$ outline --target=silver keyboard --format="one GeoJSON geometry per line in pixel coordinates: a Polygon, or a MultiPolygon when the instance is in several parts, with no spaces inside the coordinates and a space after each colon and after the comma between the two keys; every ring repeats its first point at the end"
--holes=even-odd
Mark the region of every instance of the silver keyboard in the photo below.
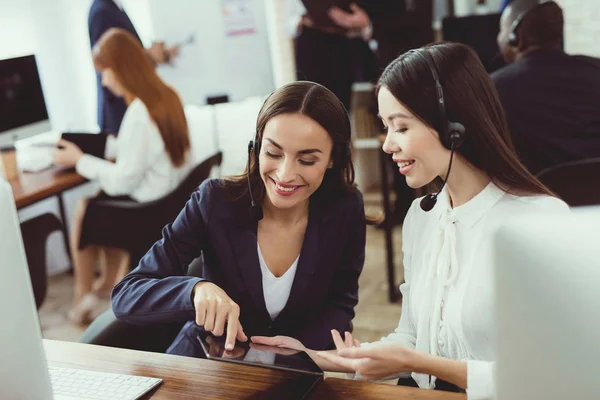
{"type": "Polygon", "coordinates": [[[162,382],[162,379],[94,371],[77,369],[48,367],[55,400],[70,399],[125,400],[135,400],[162,382]]]}

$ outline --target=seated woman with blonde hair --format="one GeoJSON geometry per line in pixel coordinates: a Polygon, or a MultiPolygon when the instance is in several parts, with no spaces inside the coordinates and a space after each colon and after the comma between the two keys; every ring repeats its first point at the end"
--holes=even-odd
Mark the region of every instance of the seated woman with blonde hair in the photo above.
{"type": "Polygon", "coordinates": [[[106,246],[106,237],[112,237],[111,242],[118,242],[119,232],[111,229],[111,216],[92,207],[95,201],[116,198],[139,202],[146,202],[158,199],[175,189],[191,169],[190,139],[182,102],[176,92],[159,78],[152,62],[138,41],[125,30],[114,28],[107,31],[93,47],[93,62],[102,75],[102,83],[116,95],[125,99],[128,107],[116,139],[107,143],[107,154],[112,144],[115,150],[116,162],[112,162],[83,153],[74,143],[62,140],[54,154],[54,164],[65,167],[75,167],[78,173],[86,178],[99,184],[101,191],[98,196],[81,200],[76,208],[70,240],[75,276],[75,295],[74,304],[69,316],[75,323],[85,323],[94,319],[102,310],[98,308],[100,298],[108,298],[112,288],[123,274],[119,269],[128,267],[128,258],[123,250],[106,246]],[[102,256],[103,260],[100,278],[94,283],[96,261],[102,256]]]}

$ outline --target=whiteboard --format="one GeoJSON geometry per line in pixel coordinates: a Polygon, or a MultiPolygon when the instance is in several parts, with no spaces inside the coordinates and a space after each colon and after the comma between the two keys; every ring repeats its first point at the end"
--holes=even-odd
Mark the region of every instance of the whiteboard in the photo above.
{"type": "Polygon", "coordinates": [[[160,76],[178,91],[185,104],[204,104],[207,96],[218,94],[228,94],[230,101],[239,101],[252,96],[263,96],[275,90],[269,48],[264,0],[149,0],[155,39],[163,40],[168,44],[184,41],[191,33],[195,35],[194,43],[183,46],[174,66],[165,65],[159,68],[160,76]],[[222,10],[232,4],[244,6],[251,14],[251,22],[254,28],[231,35],[231,18],[228,19],[222,10]]]}

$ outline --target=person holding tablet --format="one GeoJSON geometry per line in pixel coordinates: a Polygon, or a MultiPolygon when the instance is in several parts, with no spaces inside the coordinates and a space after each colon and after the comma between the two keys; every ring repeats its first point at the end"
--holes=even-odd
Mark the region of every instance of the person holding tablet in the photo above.
{"type": "Polygon", "coordinates": [[[286,335],[294,337],[313,348],[326,349],[332,346],[331,329],[348,330],[358,299],[358,279],[364,264],[366,221],[362,196],[355,186],[351,150],[350,122],[343,105],[330,90],[311,82],[296,82],[278,89],[265,101],[258,115],[255,139],[249,144],[247,169],[243,175],[205,181],[192,196],[175,221],[164,229],[163,236],[141,260],[138,266],[116,285],[112,293],[113,311],[118,319],[137,325],[180,322],[185,325],[167,352],[182,355],[194,354],[198,334],[207,331],[216,336],[226,335],[226,349],[233,349],[236,339],[245,342],[250,335],[286,335]],[[202,277],[186,276],[187,265],[202,255],[204,264],[202,277]]]}
{"type": "Polygon", "coordinates": [[[308,351],[322,369],[357,373],[358,378],[374,380],[402,377],[399,383],[453,391],[466,391],[469,399],[488,399],[494,396],[493,306],[492,241],[494,232],[506,219],[537,212],[552,214],[569,213],[569,208],[530,174],[516,156],[502,108],[492,82],[476,54],[467,46],[455,43],[441,43],[407,52],[391,63],[380,78],[378,93],[379,113],[388,133],[383,148],[393,159],[411,187],[420,188],[436,180],[443,180],[442,189],[413,202],[403,226],[402,245],[404,257],[405,283],[400,286],[403,294],[402,315],[397,330],[377,342],[359,344],[347,331],[343,339],[338,332],[332,332],[338,351],[317,353],[300,341],[284,337],[254,337],[253,342],[308,351]]]}
{"type": "Polygon", "coordinates": [[[158,199],[175,189],[193,167],[190,151],[190,137],[182,103],[177,93],[162,81],[140,43],[126,30],[111,27],[97,42],[93,51],[94,64],[102,76],[102,83],[117,96],[124,98],[128,108],[116,139],[107,141],[107,154],[115,154],[116,163],[84,153],[75,143],[61,139],[53,157],[54,164],[64,167],[75,167],[78,173],[88,179],[99,183],[101,193],[93,198],[81,199],[76,208],[70,241],[75,277],[75,297],[73,307],[69,314],[71,320],[80,324],[90,322],[103,311],[101,297],[107,297],[118,279],[119,267],[128,265],[128,256],[120,249],[106,246],[105,238],[109,236],[117,243],[120,231],[110,232],[111,221],[120,217],[94,208],[94,202],[102,199],[117,198],[131,201],[146,202],[158,199]],[[94,282],[96,264],[99,258],[103,261],[100,278],[94,282]]]}

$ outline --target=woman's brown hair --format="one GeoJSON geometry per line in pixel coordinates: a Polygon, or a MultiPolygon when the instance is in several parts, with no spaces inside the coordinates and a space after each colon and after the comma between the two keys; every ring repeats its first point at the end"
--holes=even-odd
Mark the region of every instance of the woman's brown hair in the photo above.
{"type": "Polygon", "coordinates": [[[322,183],[313,196],[329,199],[341,194],[355,190],[354,175],[354,169],[350,152],[351,128],[347,112],[339,99],[331,91],[320,85],[312,82],[300,81],[283,86],[270,95],[263,105],[258,115],[256,127],[255,146],[250,155],[251,160],[249,167],[243,174],[225,179],[222,183],[227,187],[235,189],[236,197],[248,197],[248,175],[251,183],[253,197],[257,204],[262,204],[265,194],[265,187],[260,175],[258,157],[265,127],[271,119],[281,114],[300,113],[312,119],[323,127],[329,134],[333,142],[333,147],[331,157],[333,166],[327,170],[322,183]]]}
{"type": "MultiPolygon", "coordinates": [[[[509,193],[522,195],[553,194],[524,167],[517,155],[511,139],[503,109],[492,81],[477,55],[470,47],[456,43],[445,42],[429,45],[419,50],[430,53],[436,65],[443,90],[447,116],[450,121],[460,122],[465,128],[465,140],[457,151],[472,165],[488,174],[494,183],[509,193]]],[[[395,59],[384,71],[379,81],[379,87],[386,87],[396,99],[410,109],[412,113],[441,134],[443,123],[438,107],[435,83],[430,69],[423,57],[414,52],[408,52],[395,59]]]]}
{"type": "Polygon", "coordinates": [[[101,71],[107,68],[111,69],[120,83],[128,93],[125,100],[128,104],[137,97],[144,103],[152,120],[156,123],[168,154],[174,166],[178,167],[184,164],[187,152],[190,148],[190,142],[188,128],[182,103],[177,93],[160,79],[150,58],[146,53],[141,44],[127,31],[117,28],[111,28],[99,39],[93,49],[93,59],[96,69],[101,71]]]}

